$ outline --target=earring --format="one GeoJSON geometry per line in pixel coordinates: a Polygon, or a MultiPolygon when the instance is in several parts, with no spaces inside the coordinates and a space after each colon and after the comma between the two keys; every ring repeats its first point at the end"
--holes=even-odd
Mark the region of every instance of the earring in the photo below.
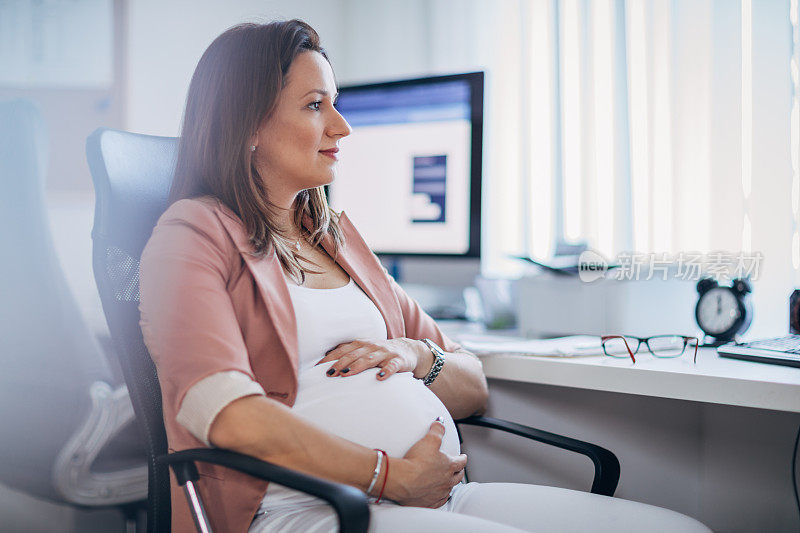
{"type": "Polygon", "coordinates": [[[251,145],[249,148],[251,152],[254,152],[256,150],[256,146],[255,145],[251,145]]]}

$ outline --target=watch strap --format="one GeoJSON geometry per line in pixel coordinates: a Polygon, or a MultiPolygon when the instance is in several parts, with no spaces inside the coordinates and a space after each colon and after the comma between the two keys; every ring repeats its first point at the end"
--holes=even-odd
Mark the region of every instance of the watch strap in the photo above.
{"type": "Polygon", "coordinates": [[[428,373],[423,378],[423,384],[427,386],[431,385],[441,371],[445,361],[444,352],[439,346],[429,339],[426,338],[422,340],[432,352],[434,359],[433,365],[428,373]]]}

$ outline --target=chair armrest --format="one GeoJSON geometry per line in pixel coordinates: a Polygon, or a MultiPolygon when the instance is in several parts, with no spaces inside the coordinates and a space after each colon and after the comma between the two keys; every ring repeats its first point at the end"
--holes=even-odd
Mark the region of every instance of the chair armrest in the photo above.
{"type": "Polygon", "coordinates": [[[457,420],[455,424],[462,424],[486,427],[503,431],[584,455],[591,459],[595,467],[595,472],[591,492],[612,497],[619,482],[620,470],[620,464],[617,458],[611,451],[593,444],[508,421],[490,417],[476,416],[457,420]]]}
{"type": "Polygon", "coordinates": [[[341,533],[366,533],[369,525],[370,513],[366,494],[354,487],[321,479],[242,454],[226,450],[201,448],[181,451],[158,457],[157,461],[171,466],[181,487],[188,481],[196,481],[199,476],[194,462],[199,461],[215,464],[236,470],[266,481],[274,482],[286,487],[304,492],[324,500],[331,504],[339,519],[341,533]]]}

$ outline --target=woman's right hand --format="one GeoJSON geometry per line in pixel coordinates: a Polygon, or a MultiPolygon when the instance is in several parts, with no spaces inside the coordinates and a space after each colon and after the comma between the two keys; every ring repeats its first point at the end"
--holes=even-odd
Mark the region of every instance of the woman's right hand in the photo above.
{"type": "Polygon", "coordinates": [[[438,508],[445,504],[449,497],[451,489],[463,479],[467,458],[465,454],[452,457],[442,453],[440,449],[445,430],[444,424],[438,420],[433,422],[427,434],[409,449],[402,459],[391,458],[391,468],[385,491],[385,497],[402,505],[432,508],[438,508]]]}

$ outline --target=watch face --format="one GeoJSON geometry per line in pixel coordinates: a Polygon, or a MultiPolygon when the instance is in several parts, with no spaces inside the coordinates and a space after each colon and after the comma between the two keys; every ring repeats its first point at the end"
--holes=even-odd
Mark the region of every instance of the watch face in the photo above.
{"type": "Polygon", "coordinates": [[[697,306],[697,315],[698,324],[704,332],[710,335],[718,335],[729,331],[734,326],[741,314],[736,296],[727,288],[723,287],[719,287],[710,290],[701,296],[697,306]]]}

